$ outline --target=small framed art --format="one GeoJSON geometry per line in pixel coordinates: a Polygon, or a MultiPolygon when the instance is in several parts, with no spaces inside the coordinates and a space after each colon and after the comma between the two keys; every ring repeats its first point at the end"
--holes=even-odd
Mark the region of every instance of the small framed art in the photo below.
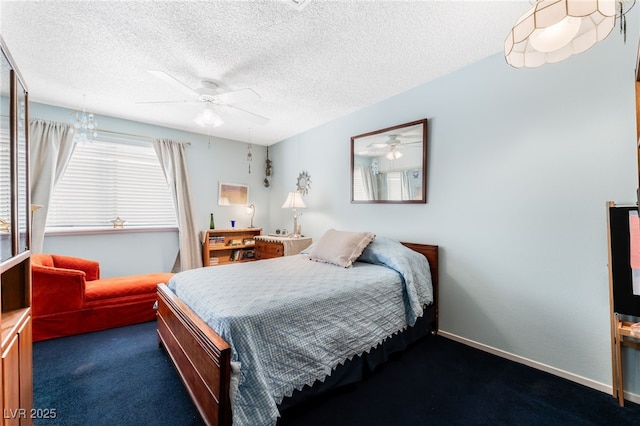
{"type": "Polygon", "coordinates": [[[233,183],[226,183],[220,182],[219,187],[218,206],[247,206],[249,203],[249,189],[248,185],[237,184],[233,183]]]}

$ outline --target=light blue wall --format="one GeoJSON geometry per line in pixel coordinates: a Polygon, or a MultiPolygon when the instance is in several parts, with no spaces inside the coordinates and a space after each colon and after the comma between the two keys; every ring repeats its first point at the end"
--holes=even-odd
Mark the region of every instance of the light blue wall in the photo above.
{"type": "MultiPolygon", "coordinates": [[[[209,227],[209,214],[214,212],[217,228],[229,228],[231,219],[237,220],[237,226],[248,226],[250,218],[242,207],[222,207],[217,205],[218,181],[245,184],[250,186],[249,200],[256,205],[255,226],[268,223],[268,198],[270,190],[263,186],[266,147],[253,145],[252,152],[252,173],[248,174],[247,143],[233,141],[197,134],[105,116],[98,114],[99,127],[108,130],[152,137],[168,138],[191,143],[187,150],[187,160],[196,216],[200,230],[209,227]]],[[[103,277],[171,270],[178,250],[178,239],[177,232],[123,233],[69,236],[45,236],[43,251],[48,252],[88,257],[101,262],[103,277]]],[[[42,104],[32,103],[30,107],[30,117],[63,122],[68,122],[71,110],[42,104]]]]}
{"type": "MultiPolygon", "coordinates": [[[[313,185],[305,200],[308,208],[299,220],[305,233],[317,240],[326,229],[365,230],[406,241],[437,244],[441,246],[440,295],[441,330],[566,372],[603,388],[611,384],[611,363],[605,202],[634,200],[638,179],[636,160],[634,74],[638,34],[636,13],[629,20],[629,41],[625,45],[615,29],[609,38],[586,53],[533,70],[509,68],[501,54],[274,145],[274,195],[270,207],[271,228],[291,223],[279,206],[301,170],[309,171],[313,185]],[[428,203],[424,205],[350,205],[349,147],[351,136],[427,117],[429,121],[428,203]]],[[[637,394],[640,385],[637,380],[626,383],[637,394]]]]}

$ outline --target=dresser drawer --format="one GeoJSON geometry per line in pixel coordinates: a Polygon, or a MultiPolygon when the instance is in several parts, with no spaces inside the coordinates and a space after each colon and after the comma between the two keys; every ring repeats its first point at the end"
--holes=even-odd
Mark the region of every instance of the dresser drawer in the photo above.
{"type": "Polygon", "coordinates": [[[284,254],[284,248],[282,243],[270,241],[264,241],[256,240],[255,245],[255,259],[266,259],[278,257],[282,257],[284,254]]]}

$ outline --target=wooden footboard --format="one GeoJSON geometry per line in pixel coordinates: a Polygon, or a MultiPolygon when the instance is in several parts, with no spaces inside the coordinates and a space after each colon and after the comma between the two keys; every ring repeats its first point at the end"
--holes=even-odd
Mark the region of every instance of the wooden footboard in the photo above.
{"type": "Polygon", "coordinates": [[[157,329],[159,340],[169,354],[191,397],[205,422],[211,425],[231,425],[231,405],[229,399],[229,390],[231,373],[230,360],[230,346],[189,308],[183,303],[163,284],[158,284],[158,304],[157,329]]]}
{"type": "MultiPolygon", "coordinates": [[[[229,395],[231,373],[230,360],[230,346],[189,308],[174,295],[165,284],[158,284],[158,299],[157,330],[160,344],[166,349],[203,419],[207,424],[225,426],[232,424],[232,416],[229,395]]],[[[438,329],[438,246],[409,243],[402,244],[424,255],[428,260],[431,268],[435,309],[432,309],[432,332],[436,333],[438,329]]]]}

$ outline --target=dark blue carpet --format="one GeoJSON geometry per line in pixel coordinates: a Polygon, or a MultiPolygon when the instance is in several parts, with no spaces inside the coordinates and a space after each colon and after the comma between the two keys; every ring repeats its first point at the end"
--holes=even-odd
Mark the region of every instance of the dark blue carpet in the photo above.
{"type": "Polygon", "coordinates": [[[34,409],[56,409],[56,420],[36,420],[39,425],[201,425],[202,421],[165,351],[158,346],[155,321],[146,323],[86,334],[38,342],[33,344],[34,390],[34,409]]]}
{"type": "MultiPolygon", "coordinates": [[[[318,425],[634,425],[640,425],[640,406],[629,402],[622,409],[612,396],[437,336],[424,339],[392,359],[363,382],[349,386],[283,413],[279,426],[318,425]]],[[[56,409],[56,420],[36,420],[37,425],[84,425],[88,424],[165,425],[202,425],[197,412],[165,352],[158,347],[154,322],[104,331],[34,343],[34,408],[56,409]]]]}

